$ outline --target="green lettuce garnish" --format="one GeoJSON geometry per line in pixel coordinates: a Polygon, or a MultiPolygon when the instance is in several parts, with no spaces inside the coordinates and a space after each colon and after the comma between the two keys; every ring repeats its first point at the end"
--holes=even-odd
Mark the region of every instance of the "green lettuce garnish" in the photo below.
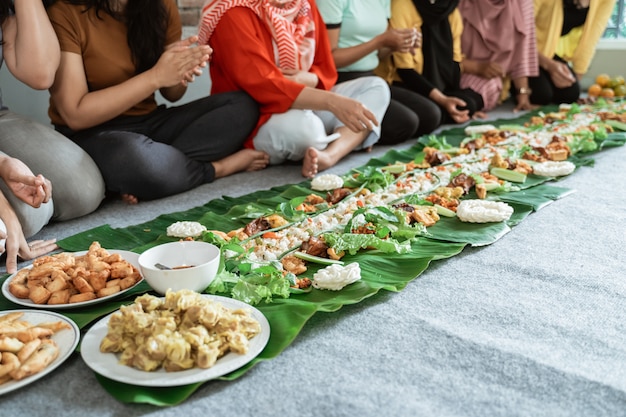
{"type": "Polygon", "coordinates": [[[352,255],[356,254],[359,250],[368,248],[378,250],[384,253],[397,253],[402,254],[407,253],[411,250],[410,241],[399,242],[393,238],[381,239],[372,234],[358,234],[346,233],[342,234],[332,233],[326,233],[322,235],[327,245],[335,250],[336,254],[345,251],[352,255]]]}

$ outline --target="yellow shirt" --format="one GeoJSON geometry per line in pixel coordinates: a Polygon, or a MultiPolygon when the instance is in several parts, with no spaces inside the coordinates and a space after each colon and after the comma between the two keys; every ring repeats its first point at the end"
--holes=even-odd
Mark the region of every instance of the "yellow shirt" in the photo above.
{"type": "Polygon", "coordinates": [[[537,46],[538,52],[550,59],[556,54],[572,64],[574,72],[581,75],[586,73],[593,57],[597,43],[605,29],[615,4],[616,0],[591,0],[587,17],[582,27],[576,28],[565,37],[561,37],[564,16],[562,0],[534,0],[537,46]]]}
{"type": "MultiPolygon", "coordinates": [[[[414,54],[395,52],[381,61],[375,73],[390,83],[393,81],[401,81],[400,77],[396,74],[396,69],[412,69],[421,74],[423,70],[423,56],[421,48],[416,48],[414,54]]],[[[422,25],[422,19],[414,5],[412,0],[392,0],[391,5],[391,10],[390,27],[398,29],[405,28],[415,28],[420,29],[422,25]]],[[[460,63],[462,61],[461,44],[461,36],[463,28],[462,18],[457,8],[450,15],[448,19],[450,23],[453,40],[453,60],[460,63]]]]}

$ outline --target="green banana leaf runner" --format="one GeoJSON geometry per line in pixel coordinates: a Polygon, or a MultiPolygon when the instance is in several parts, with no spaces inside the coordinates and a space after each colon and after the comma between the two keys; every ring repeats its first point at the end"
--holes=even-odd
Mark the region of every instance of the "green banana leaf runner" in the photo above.
{"type": "MultiPolygon", "coordinates": [[[[398,292],[418,276],[433,262],[459,254],[467,245],[476,246],[488,245],[498,240],[529,215],[550,203],[569,194],[572,190],[544,183],[555,179],[529,176],[529,180],[517,191],[499,195],[499,199],[514,207],[514,213],[507,222],[477,224],[460,222],[455,218],[443,218],[429,229],[430,237],[420,237],[412,242],[410,254],[378,254],[374,251],[364,251],[342,258],[347,263],[359,261],[362,279],[337,292],[312,289],[308,292],[295,291],[287,298],[274,298],[271,303],[263,302],[256,306],[266,317],[270,324],[271,332],[269,341],[262,353],[243,367],[219,378],[223,380],[237,379],[258,363],[275,357],[291,344],[308,320],[317,312],[333,312],[345,305],[357,303],[382,291],[398,292]]],[[[310,193],[309,182],[305,181],[299,184],[282,186],[260,191],[236,198],[226,196],[187,211],[162,215],[146,223],[117,229],[104,225],[61,240],[58,245],[66,251],[85,251],[93,241],[99,241],[102,247],[128,250],[140,253],[147,248],[173,239],[165,235],[166,228],[175,221],[199,221],[209,229],[233,230],[246,224],[245,213],[262,213],[275,208],[279,204],[310,193]]],[[[159,406],[175,405],[185,400],[201,386],[204,382],[176,387],[158,388],[129,385],[96,375],[99,382],[112,396],[124,403],[147,403],[159,406]]],[[[132,301],[138,295],[150,291],[149,286],[143,281],[120,299],[79,309],[60,311],[84,329],[98,319],[132,301]]],[[[391,150],[381,157],[370,160],[367,165],[355,170],[359,171],[369,167],[380,167],[395,163],[413,161],[429,140],[423,137],[412,147],[405,150],[391,150]]],[[[465,136],[462,128],[454,128],[436,135],[456,147],[465,136]]],[[[521,125],[536,113],[552,111],[552,107],[542,109],[518,118],[488,122],[495,125],[521,125]]],[[[626,140],[626,133],[612,133],[601,143],[599,149],[623,145],[626,140]]],[[[578,166],[592,165],[591,153],[569,159],[578,166]]],[[[22,308],[0,296],[0,310],[22,308]]],[[[316,272],[314,266],[308,272],[316,272]]]]}

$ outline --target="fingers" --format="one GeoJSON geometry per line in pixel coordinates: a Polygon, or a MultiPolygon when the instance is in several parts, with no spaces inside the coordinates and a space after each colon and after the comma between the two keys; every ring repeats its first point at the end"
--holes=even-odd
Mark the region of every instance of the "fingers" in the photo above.
{"type": "Polygon", "coordinates": [[[24,260],[30,260],[46,254],[59,248],[56,243],[56,239],[51,239],[49,240],[35,240],[26,245],[25,241],[21,244],[18,251],[11,247],[7,248],[6,268],[7,272],[11,274],[17,272],[18,257],[24,260]]]}
{"type": "Polygon", "coordinates": [[[348,126],[352,131],[357,132],[370,131],[374,129],[374,126],[378,126],[379,123],[375,116],[371,111],[364,107],[360,115],[357,115],[357,120],[348,126]]]}
{"type": "Polygon", "coordinates": [[[52,195],[52,185],[51,181],[44,177],[44,176],[40,174],[36,177],[42,181],[41,189],[43,192],[43,203],[46,203],[51,199],[52,195]]]}
{"type": "Polygon", "coordinates": [[[21,259],[26,260],[33,259],[57,249],[58,249],[58,245],[56,243],[56,239],[52,239],[48,240],[36,240],[32,241],[25,245],[21,246],[18,255],[21,259]]]}

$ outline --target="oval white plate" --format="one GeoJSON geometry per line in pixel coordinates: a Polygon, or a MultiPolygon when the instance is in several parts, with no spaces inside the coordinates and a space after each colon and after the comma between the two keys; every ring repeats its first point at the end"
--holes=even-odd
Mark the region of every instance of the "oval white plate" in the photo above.
{"type": "Polygon", "coordinates": [[[243,302],[225,297],[202,294],[203,296],[220,303],[226,308],[235,309],[241,308],[250,310],[251,314],[260,324],[261,332],[250,340],[248,352],[243,355],[231,352],[218,359],[215,365],[208,369],[194,368],[182,371],[168,372],[162,369],[150,372],[141,370],[120,364],[118,355],[111,353],[102,353],[99,345],[108,332],[107,324],[111,315],[105,317],[92,326],[84,336],[81,345],[81,355],[85,363],[94,371],[101,375],[113,380],[133,385],[152,387],[167,387],[184,385],[207,381],[222,376],[243,366],[260,354],[268,342],[270,334],[269,322],[259,310],[243,302]]]}
{"type": "Polygon", "coordinates": [[[21,312],[25,313],[19,319],[34,324],[38,324],[46,322],[63,321],[69,324],[71,328],[61,330],[52,335],[51,339],[55,341],[58,346],[60,351],[58,357],[44,369],[38,373],[18,381],[12,380],[0,385],[0,395],[7,393],[29,384],[45,376],[63,363],[74,351],[80,339],[80,331],[77,325],[70,319],[60,314],[53,312],[37,310],[8,310],[0,312],[0,316],[8,313],[17,312],[21,312]]]}
{"type": "MultiPolygon", "coordinates": [[[[51,305],[47,304],[37,304],[28,299],[23,299],[16,297],[9,291],[8,286],[15,273],[5,280],[2,286],[2,294],[9,300],[15,303],[26,307],[51,310],[72,309],[99,303],[115,298],[129,291],[144,280],[142,277],[136,284],[115,294],[82,302],[66,304],[55,304],[51,305]]],[[[133,252],[122,250],[106,249],[110,254],[118,253],[127,261],[137,268],[137,269],[141,275],[138,260],[139,254],[133,252]]],[[[87,253],[87,250],[73,253],[76,256],[81,256],[87,253]]],[[[32,264],[31,266],[25,268],[32,268],[32,264]]]]}

